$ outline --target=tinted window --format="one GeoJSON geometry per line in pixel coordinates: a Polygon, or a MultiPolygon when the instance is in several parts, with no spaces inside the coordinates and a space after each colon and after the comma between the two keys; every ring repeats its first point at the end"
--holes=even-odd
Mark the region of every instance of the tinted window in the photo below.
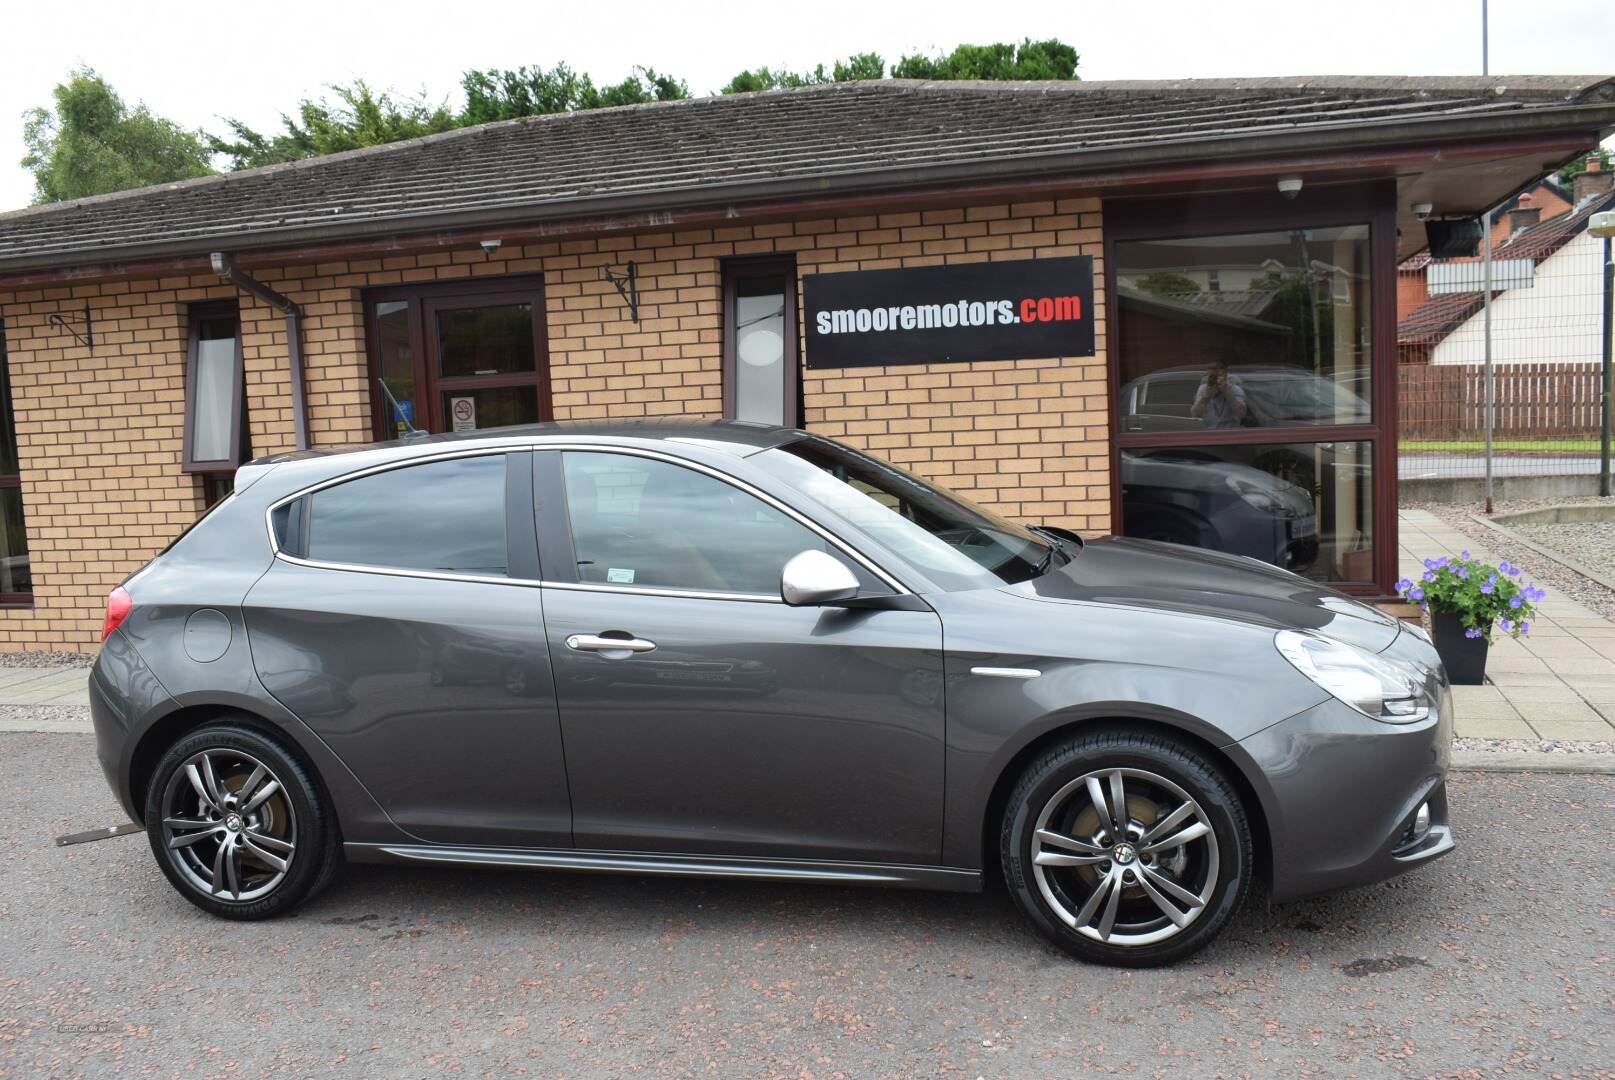
{"type": "Polygon", "coordinates": [[[505,459],[499,455],[451,459],[391,470],[351,481],[317,492],[310,499],[308,557],[320,561],[483,575],[506,574],[505,497],[505,459]]]}
{"type": "Polygon", "coordinates": [[[579,581],[706,592],[730,592],[778,595],[782,568],[789,559],[807,549],[827,549],[823,539],[785,514],[729,484],[688,468],[653,459],[610,453],[565,453],[562,457],[579,581]]]}

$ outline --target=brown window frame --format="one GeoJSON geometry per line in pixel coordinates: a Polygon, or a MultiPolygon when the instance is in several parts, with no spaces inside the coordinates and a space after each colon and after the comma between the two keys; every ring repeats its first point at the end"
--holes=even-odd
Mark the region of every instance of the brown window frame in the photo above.
{"type": "MultiPolygon", "coordinates": [[[[16,426],[4,326],[0,323],[0,408],[3,408],[12,434],[16,439],[16,426]]],[[[34,604],[34,592],[0,592],[0,608],[32,608],[34,604]]],[[[17,473],[0,473],[0,488],[21,488],[20,438],[18,444],[17,473]]],[[[26,507],[23,512],[25,543],[26,539],[26,507]]]]}
{"type": "Polygon", "coordinates": [[[1393,600],[1398,557],[1397,498],[1396,192],[1393,184],[1378,183],[1334,188],[1306,189],[1295,202],[1285,201],[1270,191],[1105,201],[1104,225],[1107,404],[1111,433],[1109,456],[1112,530],[1120,531],[1123,515],[1120,458],[1124,449],[1175,446],[1275,443],[1368,442],[1372,445],[1374,554],[1372,582],[1327,582],[1330,586],[1367,599],[1393,600]],[[1118,242],[1368,224],[1370,261],[1371,422],[1364,424],[1333,426],[1302,425],[1179,432],[1128,432],[1121,430],[1121,351],[1115,247],[1118,242]]]}
{"type": "Polygon", "coordinates": [[[372,433],[379,442],[398,437],[391,427],[391,415],[379,390],[380,362],[374,310],[379,303],[403,301],[410,304],[409,330],[417,400],[416,428],[430,433],[444,430],[441,402],[442,393],[456,389],[491,389],[532,385],[536,387],[539,422],[553,420],[544,280],[542,275],[517,275],[494,278],[476,278],[407,286],[388,286],[366,289],[363,295],[367,366],[367,397],[371,404],[372,433]],[[513,297],[524,297],[533,307],[534,372],[494,376],[440,376],[434,373],[425,347],[429,316],[439,309],[510,304],[513,297]]]}
{"type": "Polygon", "coordinates": [[[785,283],[784,310],[787,371],[783,415],[785,427],[802,427],[801,398],[801,358],[797,269],[794,257],[771,255],[728,259],[722,262],[722,408],[725,419],[736,419],[737,399],[736,383],[738,360],[734,312],[736,305],[736,282],[749,277],[783,276],[785,283]]]}
{"type": "Polygon", "coordinates": [[[244,365],[239,305],[233,301],[210,301],[189,304],[187,314],[188,335],[181,470],[190,474],[230,474],[243,463],[244,389],[244,365]],[[204,321],[233,317],[236,327],[231,394],[231,418],[228,444],[230,456],[218,459],[196,459],[193,454],[193,437],[197,403],[195,391],[198,373],[201,325],[204,321]]]}

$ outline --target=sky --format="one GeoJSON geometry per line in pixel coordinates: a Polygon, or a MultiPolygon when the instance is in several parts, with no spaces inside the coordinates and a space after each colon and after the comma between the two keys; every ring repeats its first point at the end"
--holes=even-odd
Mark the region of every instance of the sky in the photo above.
{"type": "MultiPolygon", "coordinates": [[[[222,131],[228,116],[267,132],[304,97],[319,96],[323,86],[362,77],[373,86],[458,103],[459,73],[468,69],[566,63],[602,82],[618,82],[636,63],[677,75],[697,93],[715,90],[741,69],[763,65],[804,70],[856,52],[877,51],[890,63],[906,52],[946,49],[961,42],[1059,38],[1079,50],[1079,75],[1089,79],[1221,77],[1314,74],[1480,74],[1481,67],[1480,0],[1375,0],[1260,2],[1253,0],[1154,0],[1150,3],[1022,0],[1014,3],[942,0],[817,0],[797,6],[620,0],[559,5],[535,0],[365,4],[279,0],[273,5],[77,0],[68,5],[12,4],[0,18],[0,210],[24,206],[33,198],[32,178],[22,167],[22,113],[31,106],[49,104],[52,87],[81,63],[100,71],[124,97],[186,126],[222,131]]],[[[1508,74],[1615,74],[1615,4],[1607,0],[1490,0],[1490,71],[1508,74]]]]}

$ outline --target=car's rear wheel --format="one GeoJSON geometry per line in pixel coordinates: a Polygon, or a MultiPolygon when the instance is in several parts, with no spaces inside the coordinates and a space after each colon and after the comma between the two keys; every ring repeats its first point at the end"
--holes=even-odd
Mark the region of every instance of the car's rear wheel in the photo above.
{"type": "Polygon", "coordinates": [[[249,727],[221,722],[195,730],[171,746],[158,763],[149,784],[146,805],[147,832],[157,861],[170,882],[192,903],[219,916],[237,919],[260,919],[280,914],[311,896],[328,882],[340,862],[339,834],[322,793],[302,764],[275,740],[249,727]]]}
{"type": "Polygon", "coordinates": [[[1218,766],[1187,745],[1159,735],[1109,729],[1076,736],[1037,758],[1027,767],[1007,802],[1001,837],[1001,854],[1006,881],[1026,915],[1047,937],[1078,958],[1114,965],[1150,966],[1173,962],[1207,945],[1239,908],[1250,885],[1252,847],[1247,816],[1235,791],[1218,766]]]}

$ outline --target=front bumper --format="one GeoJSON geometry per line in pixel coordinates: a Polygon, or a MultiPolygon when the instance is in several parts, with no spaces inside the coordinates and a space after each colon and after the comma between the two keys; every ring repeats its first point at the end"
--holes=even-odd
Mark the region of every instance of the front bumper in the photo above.
{"type": "Polygon", "coordinates": [[[1394,725],[1376,721],[1332,698],[1232,746],[1259,790],[1271,839],[1273,900],[1281,902],[1382,881],[1447,854],[1454,847],[1445,789],[1452,732],[1451,695],[1438,674],[1431,679],[1435,706],[1430,716],[1416,724],[1394,725]],[[1421,804],[1429,807],[1429,831],[1416,836],[1409,833],[1421,804]]]}

